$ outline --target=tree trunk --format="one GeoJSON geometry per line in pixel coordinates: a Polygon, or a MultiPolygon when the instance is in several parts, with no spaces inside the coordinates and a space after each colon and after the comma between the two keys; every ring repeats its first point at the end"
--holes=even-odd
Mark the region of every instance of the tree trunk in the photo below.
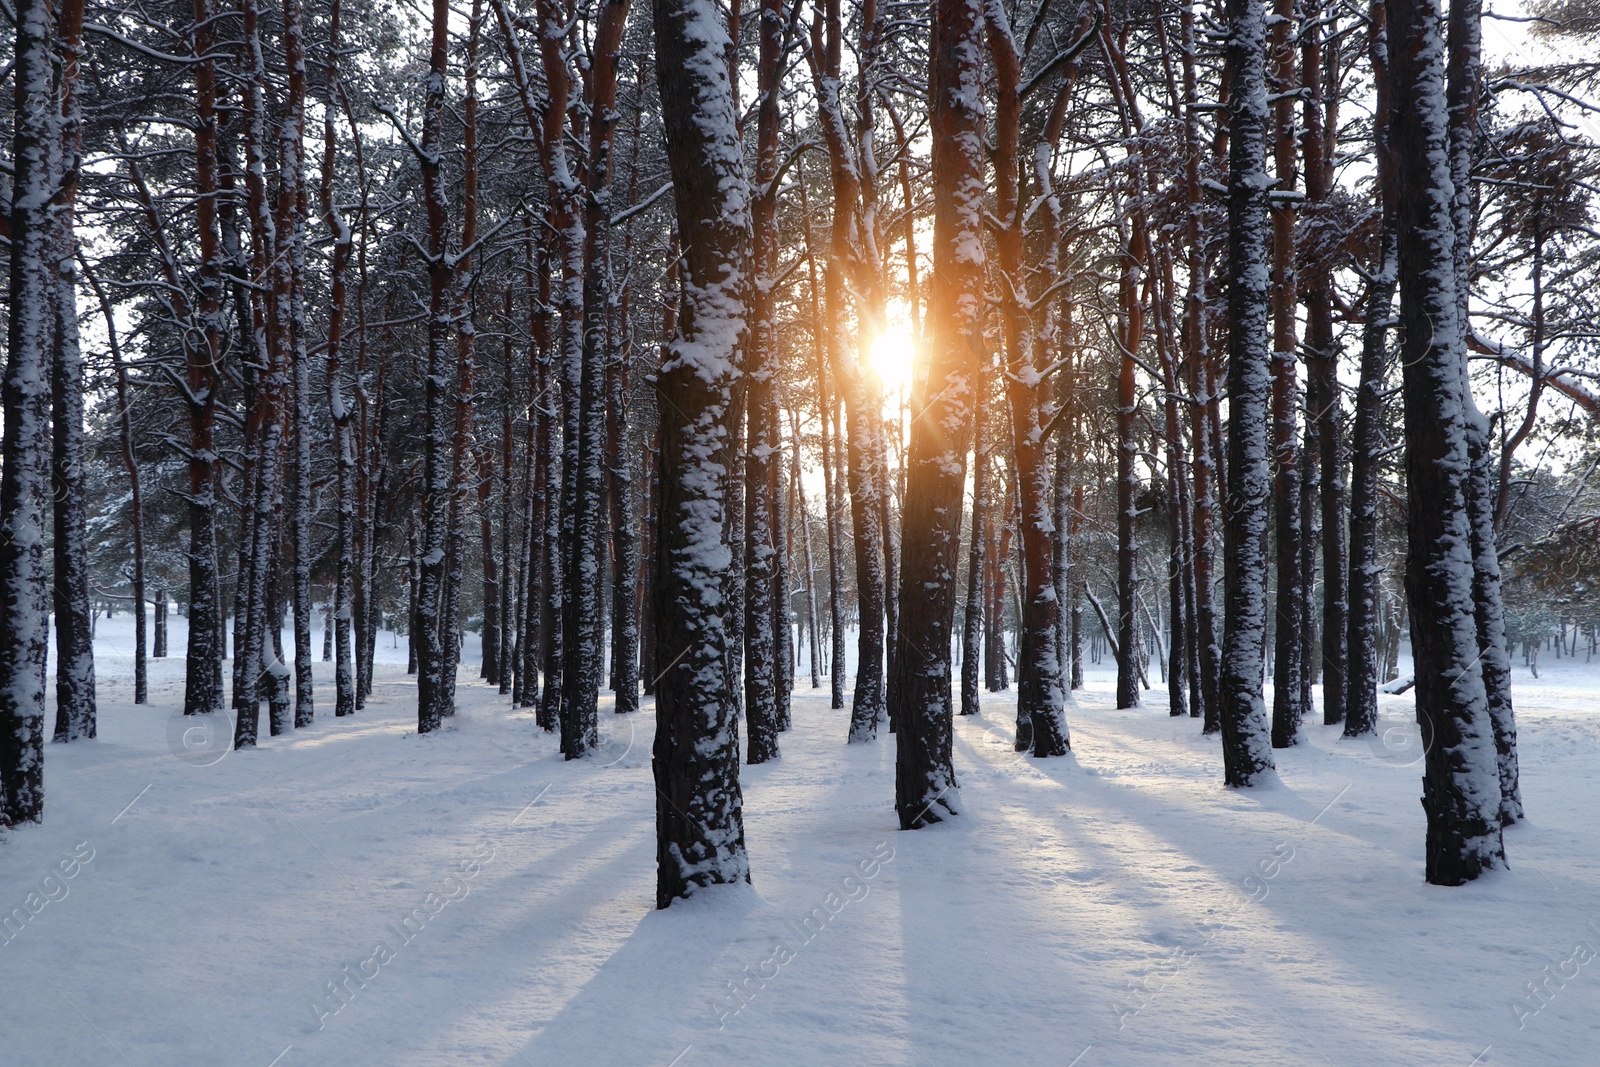
{"type": "MultiPolygon", "coordinates": [[[[1279,748],[1297,745],[1299,726],[1305,710],[1301,703],[1302,641],[1307,592],[1302,583],[1299,458],[1297,420],[1299,394],[1296,373],[1298,294],[1295,255],[1295,226],[1297,214],[1290,199],[1272,205],[1272,374],[1271,399],[1276,599],[1273,660],[1272,747],[1279,748]]],[[[1268,45],[1271,58],[1272,126],[1270,135],[1275,158],[1276,192],[1293,193],[1298,174],[1295,134],[1295,100],[1290,90],[1299,85],[1289,29],[1297,24],[1296,0],[1275,0],[1268,45]]]]}
{"type": "Polygon", "coordinates": [[[8,696],[0,705],[0,825],[43,821],[43,748],[47,643],[48,582],[44,556],[46,536],[44,512],[49,491],[51,318],[54,281],[48,264],[53,245],[50,221],[59,108],[52,80],[52,50],[56,30],[49,0],[20,0],[15,9],[13,190],[10,211],[10,313],[3,395],[3,459],[0,463],[0,687],[8,696]]]}
{"type": "Polygon", "coordinates": [[[1474,559],[1470,505],[1471,460],[1467,424],[1471,417],[1463,369],[1466,353],[1457,306],[1456,234],[1453,220],[1443,26],[1435,5],[1415,0],[1390,0],[1390,55],[1394,92],[1394,147],[1406,440],[1408,550],[1406,580],[1410,602],[1417,713],[1426,741],[1423,806],[1427,816],[1426,877],[1430,884],[1459,885],[1505,863],[1500,824],[1500,788],[1491,718],[1483,685],[1474,602],[1474,559]]]}
{"type": "Polygon", "coordinates": [[[324,112],[324,157],[321,184],[322,213],[333,240],[329,277],[330,290],[326,347],[328,408],[333,428],[333,447],[336,470],[335,571],[329,620],[334,633],[336,718],[352,714],[356,708],[356,672],[351,641],[351,604],[355,565],[354,543],[356,535],[357,457],[353,429],[354,412],[346,401],[343,373],[343,331],[347,298],[346,273],[354,237],[335,201],[336,140],[332,102],[340,90],[340,0],[332,0],[329,18],[329,43],[327,64],[328,102],[324,112]]]}
{"type": "MultiPolygon", "coordinates": [[[[1320,503],[1323,588],[1321,663],[1323,682],[1323,721],[1326,726],[1344,721],[1347,706],[1346,681],[1348,670],[1348,606],[1346,584],[1344,449],[1340,393],[1337,370],[1339,356],[1333,318],[1332,249],[1323,246],[1313,250],[1306,273],[1307,362],[1309,391],[1308,426],[1315,425],[1319,452],[1318,490],[1320,503]]],[[[1337,126],[1338,97],[1323,90],[1337,71],[1338,48],[1324,54],[1323,42],[1335,27],[1324,27],[1321,19],[1337,17],[1319,6],[1308,12],[1302,38],[1302,85],[1305,90],[1302,139],[1308,200],[1314,210],[1326,211],[1333,186],[1332,150],[1337,126]]]]}
{"type": "Polygon", "coordinates": [[[87,546],[83,427],[83,361],[79,341],[77,302],[77,245],[74,216],[82,147],[81,112],[77,97],[78,63],[82,46],[83,0],[64,0],[58,13],[58,47],[62,57],[59,80],[61,119],[58,131],[60,163],[54,204],[51,260],[55,281],[52,297],[54,316],[51,358],[53,531],[54,580],[52,586],[57,648],[55,741],[96,737],[95,675],[87,546]]]}
{"type": "Polygon", "coordinates": [[[979,676],[985,651],[981,635],[994,621],[986,622],[985,609],[989,596],[985,573],[985,565],[990,538],[986,525],[990,460],[987,419],[987,397],[980,389],[974,399],[973,495],[968,552],[966,608],[963,623],[960,715],[974,715],[980,711],[979,676]]]}
{"type": "MultiPolygon", "coordinates": [[[[1022,304],[1022,294],[1030,292],[1022,271],[1024,217],[1019,187],[1021,104],[1021,62],[1001,0],[986,0],[984,14],[996,78],[997,106],[993,123],[996,215],[1005,226],[996,234],[996,269],[1007,279],[1001,290],[1001,309],[1014,460],[1017,471],[1022,562],[1019,593],[1021,603],[1018,678],[1019,750],[1026,739],[1035,757],[1063,756],[1069,747],[1063,712],[1064,696],[1056,647],[1057,599],[1050,558],[1054,528],[1049,501],[1048,447],[1043,434],[1041,410],[1048,385],[1022,304]],[[1020,722],[1025,715],[1029,723],[1025,738],[1020,722]]],[[[980,328],[978,322],[955,320],[956,338],[965,330],[975,337],[980,328]]],[[[943,294],[961,300],[966,293],[943,294]]]]}
{"type": "Polygon", "coordinates": [[[418,663],[418,733],[437,731],[450,710],[451,688],[445,672],[454,673],[453,642],[442,629],[453,622],[446,619],[446,574],[452,489],[452,452],[449,386],[456,365],[449,344],[452,333],[454,274],[447,252],[447,201],[440,171],[447,58],[449,5],[447,0],[433,0],[429,73],[423,116],[423,138],[419,155],[428,238],[426,253],[430,295],[427,323],[427,363],[423,404],[424,424],[422,521],[414,639],[418,663]]]}
{"type": "Polygon", "coordinates": [[[745,329],[745,288],[750,239],[747,190],[725,57],[730,44],[713,5],[705,0],[653,0],[658,79],[683,252],[683,300],[681,326],[660,369],[657,388],[661,403],[660,538],[652,615],[661,657],[669,664],[659,677],[653,773],[657,794],[657,906],[663,908],[705,886],[750,881],[744,842],[735,706],[725,674],[727,629],[720,608],[727,567],[724,459],[735,349],[745,329]]]}
{"type": "MultiPolygon", "coordinates": [[[[1466,427],[1470,466],[1468,502],[1474,569],[1473,597],[1482,675],[1494,734],[1501,791],[1500,822],[1507,826],[1524,816],[1520,793],[1516,733],[1497,546],[1495,484],[1490,451],[1489,422],[1473,402],[1464,353],[1460,365],[1464,401],[1467,406],[1466,427]]],[[[1451,0],[1449,8],[1447,99],[1452,190],[1451,215],[1456,231],[1455,258],[1458,314],[1463,342],[1471,333],[1468,305],[1472,277],[1473,187],[1471,173],[1478,132],[1478,110],[1481,87],[1481,0],[1451,0]]],[[[1530,415],[1537,400],[1536,393],[1529,398],[1530,415]]]]}
{"type": "Polygon", "coordinates": [[[1372,734],[1378,719],[1377,688],[1379,681],[1379,579],[1382,570],[1378,554],[1379,453],[1383,442],[1382,426],[1389,334],[1396,283],[1395,180],[1389,134],[1392,111],[1386,26],[1388,8],[1385,0],[1374,0],[1369,9],[1372,28],[1369,46],[1375,80],[1374,147],[1381,218],[1378,257],[1364,304],[1363,342],[1351,445],[1350,532],[1348,568],[1345,738],[1372,734]]]}
{"type": "Polygon", "coordinates": [[[967,450],[983,370],[980,364],[982,291],[983,171],[979,7],[968,0],[938,0],[930,62],[932,158],[934,189],[933,275],[926,318],[931,354],[927,377],[914,398],[902,540],[901,599],[919,609],[901,618],[901,639],[894,650],[897,712],[896,806],[902,830],[918,828],[958,813],[952,746],[950,655],[967,450]]]}
{"type": "Polygon", "coordinates": [[[189,414],[188,487],[190,617],[188,630],[184,714],[209,713],[223,708],[222,655],[216,639],[222,611],[217,598],[217,553],[215,519],[215,475],[214,430],[217,401],[217,369],[220,365],[222,263],[216,221],[216,196],[218,189],[215,63],[207,58],[214,50],[213,8],[208,0],[195,0],[195,52],[202,59],[196,65],[196,215],[200,260],[198,303],[200,339],[186,344],[186,404],[189,414]]]}
{"type": "Polygon", "coordinates": [[[784,33],[782,0],[763,0],[760,6],[756,165],[752,191],[753,281],[750,290],[749,337],[744,352],[748,428],[742,475],[745,483],[744,602],[744,708],[748,734],[747,762],[754,765],[778,758],[778,660],[775,583],[777,577],[776,480],[781,458],[775,389],[778,367],[776,303],[772,287],[778,267],[779,241],[776,216],[779,121],[779,72],[784,33]]]}
{"type": "Polygon", "coordinates": [[[1225,517],[1225,613],[1220,710],[1226,785],[1238,787],[1254,786],[1274,768],[1262,691],[1267,618],[1266,549],[1270,471],[1268,420],[1271,357],[1267,348],[1269,296],[1268,256],[1269,228],[1265,139],[1267,120],[1265,61],[1265,12],[1262,0],[1228,0],[1226,59],[1231,95],[1227,103],[1229,118],[1228,292],[1229,356],[1228,506],[1225,517]]]}

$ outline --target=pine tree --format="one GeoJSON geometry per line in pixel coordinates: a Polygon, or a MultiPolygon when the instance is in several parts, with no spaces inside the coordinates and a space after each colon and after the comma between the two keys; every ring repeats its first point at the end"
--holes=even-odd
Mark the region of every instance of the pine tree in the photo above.
{"type": "Polygon", "coordinates": [[[736,710],[725,669],[728,630],[720,608],[728,569],[725,461],[735,349],[746,333],[746,288],[750,238],[748,194],[725,55],[730,43],[711,0],[653,0],[658,80],[682,246],[682,311],[676,338],[671,342],[657,377],[661,425],[658,553],[652,617],[660,656],[666,663],[657,683],[657,724],[652,763],[657,796],[657,907],[662,908],[702,887],[750,881],[744,841],[736,710]]]}
{"type": "Polygon", "coordinates": [[[1444,27],[1439,10],[1429,2],[1389,0],[1389,42],[1393,89],[1393,120],[1406,446],[1408,550],[1406,576],[1416,677],[1417,713],[1426,741],[1423,805],[1428,821],[1426,877],[1431,884],[1458,885],[1505,864],[1500,825],[1500,785],[1475,612],[1469,431],[1471,404],[1463,371],[1466,353],[1458,302],[1455,222],[1451,215],[1452,184],[1444,27]]]}
{"type": "Polygon", "coordinates": [[[1228,313],[1228,496],[1225,520],[1225,616],[1220,709],[1226,784],[1238,787],[1254,786],[1273,769],[1262,689],[1267,620],[1266,544],[1270,474],[1268,403],[1270,388],[1270,357],[1267,349],[1270,272],[1268,258],[1269,231],[1265,137],[1268,118],[1265,61],[1265,12],[1262,0],[1229,0],[1226,58],[1229,88],[1228,313]]]}
{"type": "Polygon", "coordinates": [[[52,54],[57,28],[50,0],[21,0],[16,6],[13,189],[9,218],[10,262],[8,345],[2,398],[4,433],[0,453],[0,675],[0,823],[40,822],[43,814],[43,754],[48,584],[44,558],[46,501],[49,491],[50,363],[55,282],[48,263],[52,248],[52,211],[60,110],[53,79],[52,54]]]}
{"type": "Polygon", "coordinates": [[[935,206],[932,279],[927,316],[931,353],[927,376],[914,398],[902,538],[901,599],[919,607],[904,616],[894,658],[897,734],[896,807],[902,829],[915,829],[959,812],[952,756],[951,646],[967,450],[983,373],[978,359],[983,271],[983,119],[978,88],[982,75],[979,47],[982,11],[978,0],[938,0],[930,61],[935,206]]]}

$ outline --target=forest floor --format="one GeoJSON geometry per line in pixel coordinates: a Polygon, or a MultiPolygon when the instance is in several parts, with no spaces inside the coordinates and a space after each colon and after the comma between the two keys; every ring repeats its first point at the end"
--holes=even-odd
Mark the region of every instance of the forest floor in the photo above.
{"type": "Polygon", "coordinates": [[[451,728],[419,739],[412,686],[385,633],[373,701],[352,721],[333,718],[330,665],[318,662],[317,723],[245,754],[208,749],[180,714],[182,658],[152,661],[150,705],[133,707],[127,620],[100,623],[100,740],[47,749],[47,821],[0,841],[0,918],[21,914],[0,937],[0,1064],[6,1067],[404,1065],[1052,1065],[1573,1065],[1596,1062],[1600,1043],[1600,666],[1547,656],[1540,681],[1515,671],[1527,822],[1506,834],[1511,870],[1453,890],[1423,884],[1423,816],[1409,697],[1383,697],[1388,744],[1339,741],[1337,728],[1308,722],[1299,748],[1278,753],[1279,781],[1249,792],[1223,789],[1219,746],[1151,689],[1144,710],[1114,711],[1110,675],[1096,668],[1069,713],[1073,755],[1039,762],[1012,751],[1013,693],[985,694],[983,715],[956,723],[961,818],[912,834],[895,829],[893,739],[846,747],[847,718],[802,676],[780,762],[743,770],[745,824],[754,882],[655,912],[651,701],[634,717],[601,712],[608,739],[598,758],[564,764],[554,741],[464,668],[451,728]]]}

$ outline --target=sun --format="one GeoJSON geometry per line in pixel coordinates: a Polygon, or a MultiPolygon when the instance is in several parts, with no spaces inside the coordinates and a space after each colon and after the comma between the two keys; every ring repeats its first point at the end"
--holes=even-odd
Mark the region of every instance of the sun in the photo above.
{"type": "Polygon", "coordinates": [[[907,329],[896,324],[887,327],[875,337],[869,347],[869,363],[885,389],[893,392],[909,388],[913,380],[917,350],[916,342],[907,329]]]}

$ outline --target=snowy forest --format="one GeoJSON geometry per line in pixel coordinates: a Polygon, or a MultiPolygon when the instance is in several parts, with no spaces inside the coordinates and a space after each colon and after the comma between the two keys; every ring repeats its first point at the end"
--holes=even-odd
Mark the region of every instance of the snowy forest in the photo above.
{"type": "Polygon", "coordinates": [[[1472,0],[250,0],[2,0],[0,233],[9,261],[0,455],[0,870],[5,1063],[943,1063],[1580,1062],[1593,1054],[1600,856],[1593,828],[1600,624],[1600,3],[1534,0],[1495,12],[1472,0]],[[191,980],[211,999],[250,986],[261,1010],[184,1021],[191,980]],[[1254,1034],[1227,1022],[1249,975],[1277,990],[1254,1034]],[[1288,1007],[1328,981],[1381,1022],[1288,1007]],[[1432,924],[1476,943],[1434,955],[1399,934],[1432,924]],[[116,981],[152,960],[150,1017],[116,981]],[[1318,935],[1318,951],[1273,944],[1270,929],[1318,935]],[[577,890],[542,883],[605,856],[577,890]],[[815,961],[819,936],[857,955],[815,961]]]}

